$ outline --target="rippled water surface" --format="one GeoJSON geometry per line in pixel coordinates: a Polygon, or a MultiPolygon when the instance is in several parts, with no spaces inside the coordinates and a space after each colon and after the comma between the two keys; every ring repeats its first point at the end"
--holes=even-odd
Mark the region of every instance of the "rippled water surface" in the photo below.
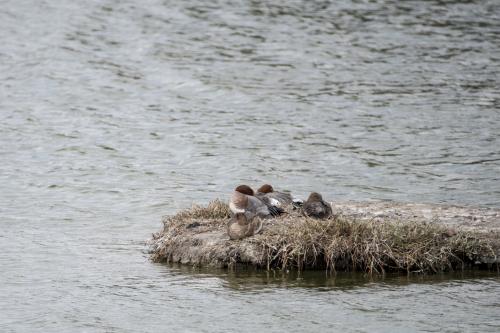
{"type": "Polygon", "coordinates": [[[302,196],[314,188],[333,200],[380,199],[500,207],[500,3],[494,0],[474,1],[117,1],[1,1],[0,9],[0,332],[13,332],[276,331],[398,332],[403,331],[500,332],[499,276],[451,276],[422,279],[390,278],[375,280],[352,276],[324,277],[324,273],[282,276],[251,272],[202,271],[151,264],[144,252],[144,240],[160,228],[161,216],[196,203],[226,196],[236,184],[270,182],[302,196]]]}

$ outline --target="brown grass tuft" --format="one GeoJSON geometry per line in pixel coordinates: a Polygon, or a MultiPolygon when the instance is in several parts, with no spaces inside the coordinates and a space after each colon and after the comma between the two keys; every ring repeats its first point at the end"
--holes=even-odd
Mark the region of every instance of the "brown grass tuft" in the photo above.
{"type": "Polygon", "coordinates": [[[198,205],[194,205],[189,209],[181,211],[168,220],[178,220],[182,221],[192,219],[220,219],[229,218],[230,212],[228,204],[218,199],[212,201],[205,207],[198,205]]]}

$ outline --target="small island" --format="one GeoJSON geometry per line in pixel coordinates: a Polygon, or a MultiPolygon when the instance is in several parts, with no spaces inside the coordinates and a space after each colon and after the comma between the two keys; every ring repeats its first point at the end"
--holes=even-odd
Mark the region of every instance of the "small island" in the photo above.
{"type": "Polygon", "coordinates": [[[291,270],[322,269],[330,271],[358,271],[374,274],[382,274],[386,272],[429,273],[475,268],[498,270],[500,261],[500,209],[443,205],[400,203],[384,201],[354,202],[332,202],[334,215],[326,220],[317,220],[304,216],[301,211],[290,208],[281,216],[264,220],[264,228],[260,234],[240,240],[230,240],[227,234],[227,225],[230,215],[228,204],[220,200],[214,200],[206,206],[196,206],[164,218],[164,229],[155,234],[150,242],[151,259],[156,262],[180,263],[199,266],[234,267],[238,265],[252,266],[258,268],[291,270]]]}

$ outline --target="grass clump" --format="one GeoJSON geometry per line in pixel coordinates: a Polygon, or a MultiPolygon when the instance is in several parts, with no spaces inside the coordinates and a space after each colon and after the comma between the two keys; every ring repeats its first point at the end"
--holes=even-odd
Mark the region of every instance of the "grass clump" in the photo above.
{"type": "Polygon", "coordinates": [[[437,272],[463,268],[478,261],[483,257],[494,257],[495,253],[489,243],[478,235],[463,231],[452,231],[448,228],[439,224],[407,221],[387,221],[383,222],[363,221],[337,216],[325,221],[321,221],[300,217],[288,217],[281,224],[279,220],[261,236],[256,239],[263,249],[265,262],[268,268],[277,267],[284,269],[296,268],[300,270],[322,268],[334,271],[338,269],[343,270],[362,271],[372,273],[383,273],[387,271],[424,272],[437,272]]]}
{"type": "Polygon", "coordinates": [[[460,269],[488,260],[496,261],[496,250],[483,234],[460,230],[454,230],[436,221],[425,222],[417,221],[386,220],[382,221],[360,220],[350,216],[337,215],[325,220],[316,220],[304,216],[299,212],[291,210],[277,218],[265,220],[264,230],[261,234],[238,241],[230,241],[226,234],[226,227],[230,214],[227,203],[215,199],[206,207],[194,206],[164,220],[164,230],[153,237],[154,248],[152,257],[154,261],[171,261],[203,265],[215,262],[223,266],[229,266],[237,263],[248,264],[271,269],[324,269],[332,271],[361,271],[371,273],[381,273],[393,271],[432,273],[460,269]]]}
{"type": "Polygon", "coordinates": [[[194,205],[189,209],[183,210],[171,217],[166,220],[170,221],[182,221],[200,219],[224,219],[230,217],[230,212],[229,205],[219,199],[217,199],[210,202],[206,207],[198,205],[194,205]]]}

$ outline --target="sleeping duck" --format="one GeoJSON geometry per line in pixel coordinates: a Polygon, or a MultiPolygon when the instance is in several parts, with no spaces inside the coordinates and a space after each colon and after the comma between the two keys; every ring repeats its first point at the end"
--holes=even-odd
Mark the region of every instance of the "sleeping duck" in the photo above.
{"type": "Polygon", "coordinates": [[[329,218],[332,214],[332,209],[330,204],[324,201],[321,195],[316,192],[312,192],[303,206],[303,211],[305,215],[311,217],[319,219],[325,219],[329,218]]]}

